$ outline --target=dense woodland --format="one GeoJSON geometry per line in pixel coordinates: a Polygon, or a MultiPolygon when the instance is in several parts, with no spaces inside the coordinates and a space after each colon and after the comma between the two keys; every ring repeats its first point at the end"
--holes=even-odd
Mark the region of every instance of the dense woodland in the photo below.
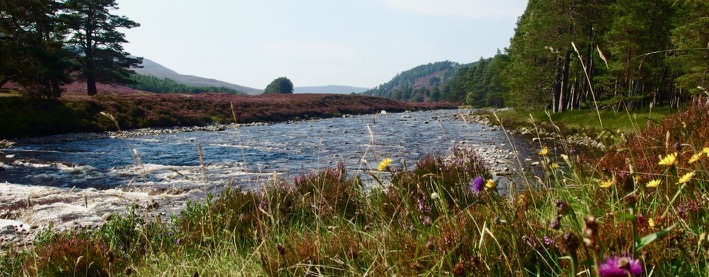
{"type": "MultiPolygon", "coordinates": [[[[614,1],[604,0],[582,1],[558,0],[530,0],[524,13],[519,19],[510,47],[492,57],[470,64],[460,66],[450,83],[441,83],[436,89],[447,88],[441,99],[455,101],[462,100],[473,106],[505,106],[534,109],[548,109],[557,112],[588,107],[611,108],[634,108],[661,105],[679,106],[694,95],[706,93],[709,86],[709,1],[702,0],[614,1]]],[[[392,89],[405,91],[411,83],[398,84],[390,82],[392,89]]],[[[393,93],[379,95],[396,99],[393,93]]]]}

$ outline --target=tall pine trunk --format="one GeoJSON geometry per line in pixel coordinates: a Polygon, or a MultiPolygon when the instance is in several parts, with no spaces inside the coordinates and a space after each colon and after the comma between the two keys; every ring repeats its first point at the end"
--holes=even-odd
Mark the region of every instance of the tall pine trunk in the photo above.
{"type": "Polygon", "coordinates": [[[569,73],[570,59],[571,51],[566,51],[564,57],[561,75],[559,90],[559,94],[557,112],[563,112],[566,107],[566,99],[569,93],[569,84],[568,86],[569,73]]]}
{"type": "Polygon", "coordinates": [[[88,95],[92,96],[97,94],[96,79],[95,75],[93,74],[87,74],[86,79],[87,87],[87,91],[88,95]]]}

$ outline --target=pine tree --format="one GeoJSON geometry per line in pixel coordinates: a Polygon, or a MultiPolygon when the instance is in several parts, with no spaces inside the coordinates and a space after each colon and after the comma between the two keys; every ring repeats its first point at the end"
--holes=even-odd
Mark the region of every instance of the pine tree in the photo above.
{"type": "Polygon", "coordinates": [[[128,68],[141,64],[142,58],[133,57],[123,50],[122,44],[127,42],[123,33],[119,32],[118,28],[137,28],[139,24],[123,16],[112,15],[109,11],[118,9],[118,5],[115,0],[67,0],[65,4],[66,10],[65,19],[71,31],[69,42],[81,53],[79,60],[83,76],[86,80],[88,94],[93,95],[97,94],[96,82],[113,83],[131,83],[130,74],[136,73],[128,68]]]}
{"type": "Polygon", "coordinates": [[[677,2],[678,14],[676,23],[677,27],[672,30],[671,39],[677,51],[670,59],[670,63],[674,65],[680,76],[677,79],[676,86],[693,94],[700,93],[709,91],[709,2],[702,0],[682,0],[677,2]]]}

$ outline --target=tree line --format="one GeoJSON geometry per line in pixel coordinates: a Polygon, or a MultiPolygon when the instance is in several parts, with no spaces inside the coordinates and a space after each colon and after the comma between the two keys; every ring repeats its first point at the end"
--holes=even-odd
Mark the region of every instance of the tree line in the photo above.
{"type": "Polygon", "coordinates": [[[557,112],[587,107],[610,108],[634,108],[661,105],[679,106],[693,95],[706,92],[709,85],[709,2],[704,0],[630,0],[622,1],[600,0],[579,1],[563,0],[530,0],[524,13],[519,19],[507,53],[495,55],[492,61],[500,64],[491,69],[497,77],[491,77],[505,92],[504,99],[509,106],[536,109],[544,108],[557,112]]]}
{"type": "Polygon", "coordinates": [[[208,92],[215,92],[233,94],[245,94],[233,88],[212,86],[195,86],[184,84],[168,78],[160,78],[150,75],[132,74],[130,77],[133,83],[127,85],[128,87],[140,90],[157,93],[192,93],[194,94],[208,92]]]}
{"type": "Polygon", "coordinates": [[[140,25],[126,17],[110,14],[119,7],[115,0],[0,0],[0,88],[12,81],[25,89],[24,93],[31,96],[54,98],[61,96],[63,85],[76,80],[85,81],[89,96],[97,93],[96,83],[131,83],[130,75],[135,72],[129,69],[142,63],[142,58],[133,57],[123,50],[122,44],[127,42],[123,33],[119,32],[119,28],[131,29],[140,25]]]}
{"type": "MultiPolygon", "coordinates": [[[[436,88],[441,91],[440,100],[463,102],[475,106],[507,106],[530,109],[548,109],[555,112],[584,108],[633,108],[666,105],[677,107],[695,95],[706,94],[709,87],[709,0],[629,0],[623,1],[601,0],[578,1],[566,0],[530,0],[524,13],[519,19],[509,47],[493,57],[458,66],[453,77],[442,81],[436,88]]],[[[410,79],[397,78],[366,93],[373,95],[412,101],[413,82],[403,82],[410,79]]],[[[439,100],[430,96],[428,100],[439,100]]]]}

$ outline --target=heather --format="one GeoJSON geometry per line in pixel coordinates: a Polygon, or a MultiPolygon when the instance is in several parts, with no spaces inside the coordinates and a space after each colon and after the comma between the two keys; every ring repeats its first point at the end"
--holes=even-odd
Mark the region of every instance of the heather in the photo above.
{"type": "Polygon", "coordinates": [[[68,92],[62,99],[36,99],[14,96],[0,97],[0,120],[5,123],[0,133],[0,138],[32,137],[75,132],[93,132],[123,130],[152,127],[203,126],[211,124],[245,123],[258,122],[277,122],[315,118],[334,117],[346,115],[373,113],[382,111],[397,112],[412,110],[455,107],[449,103],[404,103],[382,98],[351,95],[299,94],[287,95],[270,95],[248,96],[217,93],[189,94],[154,94],[135,91],[121,87],[101,86],[102,93],[93,97],[89,97],[68,92]],[[110,114],[116,119],[118,126],[108,117],[103,114],[110,114]]]}
{"type": "Polygon", "coordinates": [[[709,161],[709,142],[705,133],[709,103],[697,102],[682,112],[668,116],[650,128],[637,129],[634,134],[625,136],[600,158],[588,160],[566,147],[552,147],[540,141],[537,157],[542,169],[539,174],[521,176],[514,185],[496,182],[478,154],[461,147],[454,149],[449,157],[427,156],[411,167],[397,166],[385,158],[362,175],[353,175],[341,165],[289,179],[276,177],[256,190],[244,190],[235,185],[202,201],[189,203],[180,214],[166,218],[147,218],[138,206],[114,217],[97,230],[60,233],[44,232],[31,249],[6,251],[0,263],[5,275],[185,276],[274,275],[381,276],[395,275],[514,276],[643,276],[706,276],[709,245],[707,241],[707,165],[709,161]]]}

